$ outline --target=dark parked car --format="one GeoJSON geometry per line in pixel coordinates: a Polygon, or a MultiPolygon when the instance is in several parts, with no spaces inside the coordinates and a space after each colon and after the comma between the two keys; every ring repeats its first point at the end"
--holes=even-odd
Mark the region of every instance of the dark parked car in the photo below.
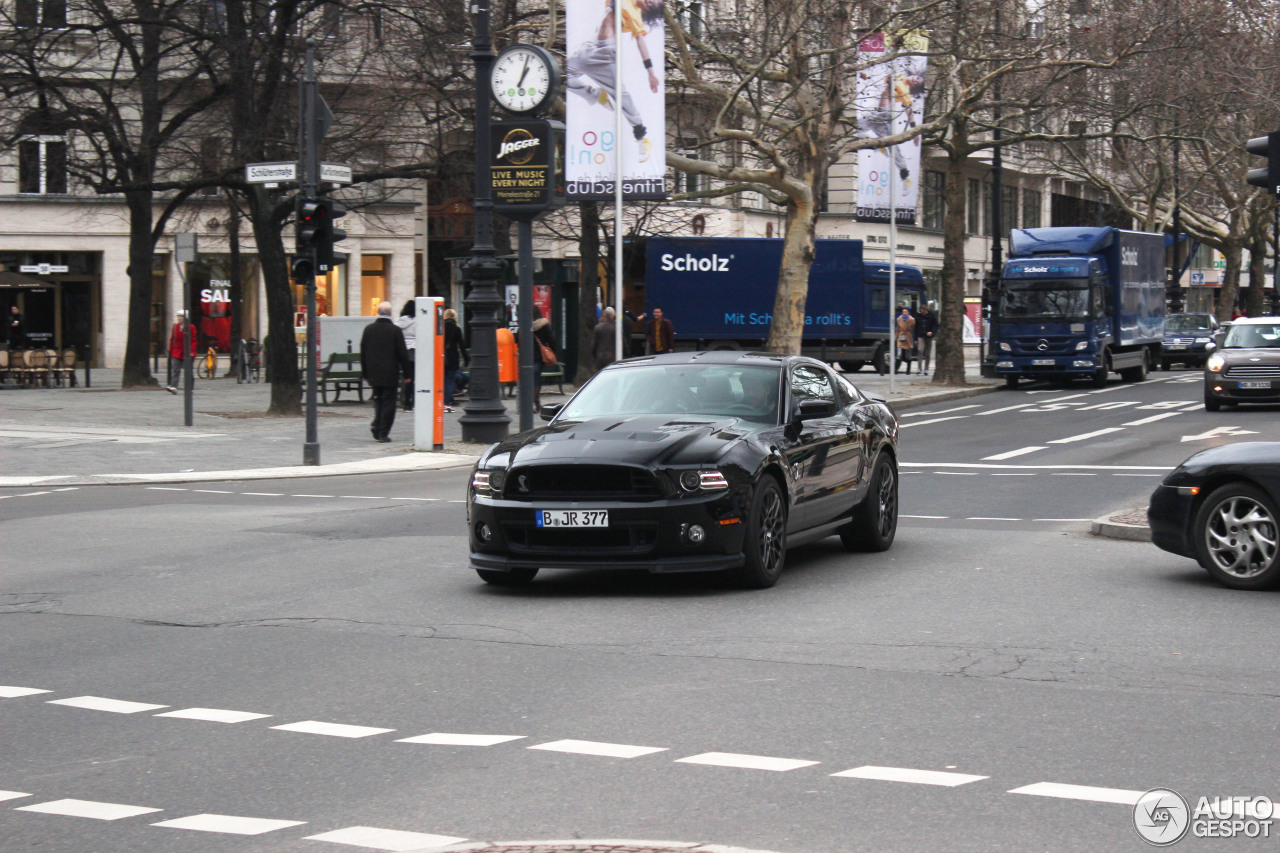
{"type": "Polygon", "coordinates": [[[1206,360],[1204,375],[1204,398],[1206,411],[1218,411],[1223,404],[1233,406],[1243,403],[1280,403],[1280,318],[1272,317],[1239,318],[1233,322],[1220,348],[1206,360]]]}
{"type": "Polygon", "coordinates": [[[1147,513],[1154,544],[1164,550],[1197,560],[1215,579],[1229,587],[1240,589],[1260,589],[1280,584],[1278,537],[1280,514],[1280,442],[1246,442],[1211,448],[1189,458],[1168,475],[1152,495],[1147,513]]]}
{"type": "Polygon", "coordinates": [[[883,551],[893,543],[898,519],[897,420],[883,400],[865,395],[825,364],[808,358],[721,351],[659,355],[622,361],[599,372],[562,406],[544,406],[541,415],[550,424],[509,438],[486,451],[474,470],[467,497],[471,564],[486,583],[512,585],[530,582],[541,568],[627,568],[661,572],[730,572],[741,585],[763,589],[777,582],[789,546],[836,534],[849,550],[883,551]]]}
{"type": "Polygon", "coordinates": [[[1167,314],[1165,321],[1160,366],[1167,371],[1173,363],[1182,363],[1189,367],[1198,367],[1203,365],[1210,354],[1216,349],[1219,342],[1220,325],[1214,314],[1204,313],[1167,314]]]}

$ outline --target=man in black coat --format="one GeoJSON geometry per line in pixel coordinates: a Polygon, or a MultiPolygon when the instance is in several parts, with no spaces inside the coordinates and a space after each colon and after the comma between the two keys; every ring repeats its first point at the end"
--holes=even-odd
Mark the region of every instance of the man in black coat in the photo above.
{"type": "Polygon", "coordinates": [[[403,332],[392,320],[390,302],[379,303],[377,320],[365,327],[361,341],[361,369],[364,380],[371,386],[374,406],[374,416],[371,426],[372,435],[378,442],[387,443],[391,441],[389,434],[395,418],[398,392],[402,381],[410,382],[410,362],[403,332]]]}

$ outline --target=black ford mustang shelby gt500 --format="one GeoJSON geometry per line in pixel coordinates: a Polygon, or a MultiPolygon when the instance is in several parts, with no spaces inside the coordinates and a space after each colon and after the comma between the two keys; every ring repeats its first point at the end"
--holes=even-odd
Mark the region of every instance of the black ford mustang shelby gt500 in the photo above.
{"type": "Polygon", "coordinates": [[[548,425],[512,437],[486,450],[473,472],[466,502],[472,566],[486,583],[514,585],[530,582],[541,568],[627,568],[661,572],[728,571],[744,586],[765,588],[777,582],[789,546],[837,534],[849,550],[883,551],[893,543],[898,519],[897,420],[885,401],[867,396],[822,362],[806,358],[724,351],[658,355],[619,362],[598,373],[564,405],[543,407],[548,425]]]}

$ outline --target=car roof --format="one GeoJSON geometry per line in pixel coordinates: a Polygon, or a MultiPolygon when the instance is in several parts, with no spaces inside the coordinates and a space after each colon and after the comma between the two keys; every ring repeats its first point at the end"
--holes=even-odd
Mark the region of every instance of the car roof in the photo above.
{"type": "Polygon", "coordinates": [[[1265,316],[1263,317],[1240,317],[1231,322],[1234,325],[1258,325],[1275,324],[1280,323],[1280,317],[1265,316]]]}
{"type": "Polygon", "coordinates": [[[645,364],[664,365],[693,364],[737,364],[767,366],[780,366],[792,362],[807,362],[822,364],[815,360],[799,356],[785,356],[773,353],[732,350],[716,350],[692,352],[668,353],[634,357],[616,363],[609,368],[633,366],[645,364]]]}

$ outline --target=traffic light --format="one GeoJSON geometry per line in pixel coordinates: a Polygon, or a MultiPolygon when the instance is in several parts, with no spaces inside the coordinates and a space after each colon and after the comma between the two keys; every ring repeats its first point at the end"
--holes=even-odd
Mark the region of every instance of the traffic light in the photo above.
{"type": "Polygon", "coordinates": [[[316,248],[321,235],[324,221],[328,219],[328,210],[320,200],[299,196],[295,201],[295,249],[297,256],[308,255],[316,248]]]}
{"type": "Polygon", "coordinates": [[[323,273],[332,269],[335,261],[334,243],[344,240],[347,235],[346,231],[334,226],[334,220],[342,218],[348,211],[346,206],[334,200],[324,200],[319,205],[319,209],[316,213],[318,232],[315,242],[317,271],[323,273]]]}
{"type": "Polygon", "coordinates": [[[1280,196],[1280,129],[1265,136],[1249,139],[1244,147],[1250,153],[1268,158],[1267,166],[1251,169],[1247,172],[1247,183],[1267,190],[1276,196],[1280,196]]]}
{"type": "Polygon", "coordinates": [[[315,273],[314,264],[309,256],[298,256],[293,260],[291,269],[292,277],[297,283],[310,283],[314,281],[315,273]]]}

